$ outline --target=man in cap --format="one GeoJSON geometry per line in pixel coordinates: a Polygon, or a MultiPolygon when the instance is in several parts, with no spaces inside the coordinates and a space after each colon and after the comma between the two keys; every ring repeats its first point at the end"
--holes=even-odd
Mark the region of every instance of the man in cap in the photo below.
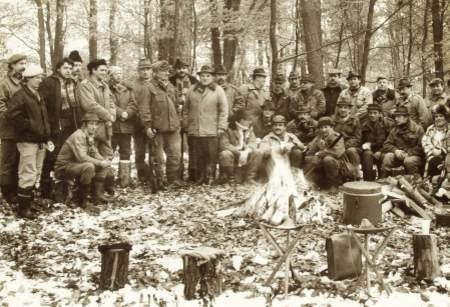
{"type": "Polygon", "coordinates": [[[286,81],[285,77],[283,73],[278,73],[275,77],[272,87],[271,96],[271,100],[266,102],[266,106],[263,108],[273,110],[275,114],[283,115],[286,119],[290,117],[289,110],[290,100],[284,85],[286,81]]]}
{"type": "Polygon", "coordinates": [[[359,118],[351,113],[353,105],[352,104],[348,97],[341,97],[337,104],[336,114],[334,115],[333,119],[335,123],[334,130],[342,135],[344,140],[346,150],[345,151],[346,156],[351,163],[356,167],[359,167],[360,161],[361,132],[361,126],[359,118]]]}
{"type": "Polygon", "coordinates": [[[379,104],[382,109],[383,114],[386,116],[392,116],[395,110],[396,100],[396,94],[393,89],[389,88],[389,84],[387,78],[383,76],[379,76],[377,79],[377,88],[372,94],[374,104],[379,104]]]}
{"type": "Polygon", "coordinates": [[[341,160],[345,153],[345,148],[344,139],[341,134],[334,130],[334,120],[330,117],[321,117],[318,122],[318,134],[309,145],[306,154],[304,166],[305,177],[310,180],[321,188],[330,188],[332,192],[336,192],[339,185],[343,182],[341,172],[342,165],[341,160]]]}
{"type": "MultiPolygon", "coordinates": [[[[149,142],[143,125],[140,119],[140,116],[136,116],[133,139],[134,140],[135,158],[135,163],[137,171],[138,180],[142,183],[147,183],[151,175],[149,167],[145,162],[145,157],[149,147],[149,142]]],[[[138,77],[133,83],[133,92],[137,105],[147,103],[146,99],[148,96],[148,85],[152,79],[152,65],[149,60],[145,58],[139,59],[137,67],[138,77]]]]}
{"type": "Polygon", "coordinates": [[[444,91],[444,83],[442,79],[438,78],[433,78],[428,84],[430,91],[429,95],[426,101],[427,106],[432,113],[434,107],[438,105],[448,105],[447,100],[449,99],[448,98],[444,91]]]}
{"type": "Polygon", "coordinates": [[[73,62],[68,58],[64,58],[56,64],[54,73],[48,77],[44,78],[39,88],[39,92],[46,106],[49,117],[51,132],[51,139],[55,146],[55,151],[47,153],[45,158],[41,178],[41,196],[44,198],[51,198],[52,195],[53,181],[51,177],[51,173],[59,151],[67,138],[80,127],[81,113],[81,107],[75,93],[76,84],[72,77],[73,62]]]}
{"type": "Polygon", "coordinates": [[[158,61],[152,65],[153,73],[153,77],[147,87],[147,97],[138,103],[140,119],[144,126],[146,134],[149,139],[154,139],[154,150],[157,167],[155,170],[160,187],[164,187],[167,185],[164,179],[163,165],[164,161],[164,156],[166,156],[166,171],[167,183],[174,187],[178,187],[182,185],[178,178],[178,174],[181,152],[181,137],[180,133],[181,125],[179,116],[177,112],[177,101],[175,88],[169,81],[169,74],[170,66],[167,61],[158,61]]]}
{"type": "MultiPolygon", "coordinates": [[[[77,92],[83,112],[86,113],[95,113],[100,118],[96,134],[96,139],[98,140],[100,153],[104,158],[112,159],[113,153],[111,142],[112,132],[113,134],[112,125],[116,118],[116,109],[109,86],[106,82],[107,78],[108,70],[106,61],[103,59],[94,59],[87,66],[90,75],[77,86],[77,92]]],[[[99,189],[104,190],[105,183],[104,178],[98,178],[95,184],[99,189]]]]}
{"type": "Polygon", "coordinates": [[[254,183],[258,169],[261,165],[262,155],[258,148],[258,143],[253,132],[251,115],[248,111],[240,110],[235,113],[228,129],[222,134],[220,138],[219,161],[221,182],[225,183],[235,178],[235,173],[239,173],[239,182],[246,180],[249,184],[254,183]]]}
{"type": "Polygon", "coordinates": [[[203,65],[198,73],[199,77],[199,83],[191,87],[186,95],[186,102],[183,111],[183,126],[187,132],[189,145],[189,167],[191,170],[191,179],[201,184],[211,184],[214,179],[217,157],[219,146],[219,137],[227,130],[228,112],[229,109],[226,95],[223,89],[214,82],[214,70],[208,65],[203,65]]]}
{"type": "Polygon", "coordinates": [[[305,144],[309,144],[313,140],[316,135],[317,123],[318,122],[311,117],[311,108],[307,105],[303,105],[298,108],[296,112],[296,117],[287,124],[287,131],[296,135],[301,142],[305,144]]]}
{"type": "Polygon", "coordinates": [[[376,173],[374,169],[374,161],[380,171],[381,169],[382,147],[390,131],[394,126],[395,122],[390,118],[383,115],[382,108],[377,102],[372,104],[368,105],[368,115],[367,120],[363,121],[361,130],[362,132],[362,147],[361,162],[363,174],[363,179],[366,181],[374,181],[376,178],[376,173]]]}
{"type": "Polygon", "coordinates": [[[399,80],[398,88],[399,96],[397,100],[396,108],[402,107],[406,107],[408,111],[410,120],[414,121],[420,125],[425,129],[427,128],[431,121],[431,116],[430,112],[421,96],[414,94],[412,90],[412,86],[409,80],[405,78],[399,80]]]}
{"type": "Polygon", "coordinates": [[[169,80],[175,88],[177,92],[177,98],[179,104],[183,105],[185,100],[185,96],[189,88],[193,85],[198,83],[198,80],[193,76],[189,74],[189,65],[181,60],[177,59],[174,66],[175,74],[170,77],[169,80]]]}
{"type": "Polygon", "coordinates": [[[103,185],[98,183],[103,182],[110,171],[111,161],[99,153],[98,143],[95,139],[96,131],[100,122],[98,115],[94,113],[85,113],[82,118],[82,126],[77,130],[66,140],[59,153],[55,165],[55,177],[57,181],[57,190],[61,193],[62,187],[62,183],[69,181],[76,181],[79,186],[79,201],[80,207],[85,208],[89,207],[88,197],[91,190],[91,183],[94,183],[93,199],[96,202],[104,203],[108,201],[104,194],[103,185]]]}
{"type": "MultiPolygon", "coordinates": [[[[132,91],[132,85],[123,80],[123,73],[121,68],[116,66],[109,66],[109,84],[113,99],[116,106],[116,111],[117,119],[113,125],[112,147],[114,151],[119,147],[119,157],[120,157],[118,174],[120,186],[123,188],[128,186],[130,182],[131,162],[130,163],[131,149],[131,138],[135,131],[138,109],[137,104],[132,91]]],[[[107,180],[112,180],[113,176],[107,176],[107,180]]],[[[105,186],[112,186],[114,182],[110,182],[105,186]]]]}
{"type": "Polygon", "coordinates": [[[274,115],[272,119],[272,131],[265,136],[262,141],[260,146],[263,156],[268,157],[273,150],[278,150],[282,153],[289,154],[290,161],[292,166],[299,168],[303,165],[304,153],[306,146],[293,134],[287,131],[287,122],[283,115],[274,115]]]}
{"type": "Polygon", "coordinates": [[[297,71],[294,70],[289,74],[288,79],[289,86],[287,90],[287,93],[290,99],[291,100],[296,98],[299,93],[300,89],[300,80],[299,75],[297,71]]]}
{"type": "Polygon", "coordinates": [[[12,124],[19,153],[18,179],[18,186],[17,193],[19,206],[18,209],[18,216],[30,219],[31,215],[30,207],[34,197],[34,193],[35,189],[39,188],[41,171],[47,148],[50,152],[54,150],[54,146],[50,139],[50,126],[46,106],[39,93],[39,86],[42,81],[44,72],[40,66],[35,64],[29,64],[23,72],[23,80],[24,86],[13,95],[11,99],[9,108],[6,115],[12,124]]]}
{"type": "Polygon", "coordinates": [[[312,118],[317,119],[325,114],[325,106],[326,106],[324,94],[319,90],[313,87],[315,83],[311,75],[307,75],[301,77],[300,84],[300,90],[299,94],[296,99],[295,98],[291,104],[291,114],[295,114],[299,107],[303,105],[309,106],[311,110],[311,114],[312,118]]]}
{"type": "Polygon", "coordinates": [[[229,82],[227,80],[228,73],[223,65],[218,65],[220,66],[215,67],[214,73],[215,77],[215,82],[223,88],[227,97],[229,108],[229,117],[232,117],[235,110],[238,110],[243,108],[242,104],[243,102],[238,88],[229,82]]]}
{"type": "Polygon", "coordinates": [[[82,72],[82,67],[83,61],[78,51],[76,50],[72,50],[69,55],[69,59],[73,62],[73,66],[71,74],[73,79],[77,84],[82,81],[83,77],[82,72]]]}
{"type": "Polygon", "coordinates": [[[328,78],[326,86],[322,90],[324,94],[326,104],[325,109],[325,116],[331,116],[335,114],[335,110],[337,101],[339,96],[343,89],[342,85],[340,84],[339,79],[341,75],[341,71],[337,69],[330,69],[328,73],[328,78]]]}
{"type": "Polygon", "coordinates": [[[337,101],[337,103],[343,99],[349,100],[352,106],[351,113],[360,118],[364,117],[367,112],[367,106],[372,103],[372,93],[368,88],[361,85],[360,75],[351,71],[350,71],[347,77],[347,80],[349,84],[349,87],[341,92],[337,101]]]}
{"type": "Polygon", "coordinates": [[[243,98],[243,103],[244,109],[248,110],[252,113],[252,117],[254,132],[257,138],[263,138],[265,134],[263,122],[263,114],[264,108],[270,100],[270,96],[264,88],[265,83],[266,81],[267,75],[263,68],[255,68],[252,75],[252,82],[248,84],[242,85],[239,90],[243,98]]]}
{"type": "Polygon", "coordinates": [[[423,127],[411,119],[408,108],[404,106],[400,106],[396,110],[394,114],[396,125],[390,132],[383,146],[383,150],[384,156],[382,162],[382,169],[380,178],[389,175],[393,167],[404,166],[407,174],[419,174],[424,164],[423,157],[423,150],[421,146],[421,140],[424,133],[423,127]]]}
{"type": "Polygon", "coordinates": [[[14,131],[12,123],[5,117],[6,113],[9,108],[11,98],[17,91],[21,89],[21,84],[22,76],[27,64],[27,57],[22,54],[13,54],[8,60],[8,73],[0,82],[0,136],[1,140],[0,149],[1,150],[0,157],[0,185],[3,198],[9,203],[16,202],[17,176],[17,170],[19,158],[19,154],[17,150],[14,131]]]}

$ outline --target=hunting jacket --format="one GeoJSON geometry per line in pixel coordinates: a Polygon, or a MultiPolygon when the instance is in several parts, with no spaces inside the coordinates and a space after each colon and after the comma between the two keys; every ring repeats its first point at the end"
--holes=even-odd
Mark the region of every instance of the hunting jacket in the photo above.
{"type": "Polygon", "coordinates": [[[399,126],[395,126],[390,132],[383,146],[383,152],[388,153],[393,153],[397,150],[401,150],[405,151],[408,155],[415,156],[423,156],[423,150],[421,146],[421,140],[424,134],[423,127],[411,120],[409,120],[405,125],[399,126]]]}
{"type": "Polygon", "coordinates": [[[372,122],[367,119],[362,124],[361,131],[362,137],[361,141],[362,144],[367,143],[371,143],[371,150],[374,152],[379,152],[382,148],[385,141],[389,133],[396,123],[391,119],[387,117],[382,117],[376,122],[372,122]]]}
{"type": "Polygon", "coordinates": [[[137,103],[134,96],[131,86],[124,83],[120,83],[115,85],[111,85],[110,87],[116,107],[116,116],[117,118],[113,125],[113,132],[115,133],[132,134],[136,126],[137,108],[137,103]],[[121,114],[125,111],[128,115],[127,119],[122,119],[121,114]]]}
{"type": "Polygon", "coordinates": [[[433,157],[433,150],[436,149],[441,150],[442,154],[446,154],[448,149],[445,143],[450,137],[450,124],[448,124],[442,128],[438,129],[434,124],[429,126],[426,131],[422,139],[422,146],[425,154],[427,158],[433,157]]]}
{"type": "Polygon", "coordinates": [[[408,110],[410,118],[411,119],[422,126],[425,130],[431,122],[431,115],[424,100],[420,96],[415,94],[411,94],[405,99],[401,97],[398,98],[396,107],[405,106],[408,110]]]}
{"type": "Polygon", "coordinates": [[[307,150],[306,155],[314,155],[320,152],[325,156],[330,156],[336,159],[340,158],[344,155],[345,151],[345,147],[343,135],[335,131],[324,137],[322,134],[318,134],[309,145],[307,150]]]}
{"type": "Polygon", "coordinates": [[[6,113],[10,105],[11,98],[16,92],[22,88],[20,81],[16,79],[9,75],[7,75],[0,83],[0,139],[15,139],[15,131],[12,124],[6,117],[6,113]]]}
{"type": "Polygon", "coordinates": [[[355,116],[349,116],[344,119],[337,115],[333,116],[335,123],[334,130],[339,133],[343,135],[346,149],[353,147],[359,148],[361,144],[361,125],[359,119],[355,116]]]}
{"type": "Polygon", "coordinates": [[[347,98],[351,101],[352,105],[352,115],[357,117],[361,117],[367,113],[367,108],[368,104],[371,104],[373,100],[372,96],[372,92],[367,88],[361,85],[355,92],[349,88],[342,91],[339,96],[337,103],[339,103],[342,99],[347,98]]]}
{"type": "Polygon", "coordinates": [[[257,144],[256,137],[251,127],[245,130],[241,130],[236,127],[230,127],[221,135],[220,140],[220,151],[224,151],[226,150],[230,151],[234,154],[239,154],[237,153],[245,148],[257,149],[257,144]]]}

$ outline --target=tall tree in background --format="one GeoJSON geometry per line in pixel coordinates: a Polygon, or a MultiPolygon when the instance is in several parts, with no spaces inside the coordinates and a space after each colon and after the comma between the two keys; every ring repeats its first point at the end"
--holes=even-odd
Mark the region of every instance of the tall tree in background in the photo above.
{"type": "Polygon", "coordinates": [[[365,84],[366,76],[367,69],[368,65],[370,49],[370,44],[372,35],[374,32],[372,28],[373,22],[374,8],[376,1],[377,0],[370,0],[369,3],[368,13],[366,25],[366,29],[364,35],[364,42],[361,63],[361,70],[360,68],[361,82],[363,84],[365,84]]]}
{"type": "Polygon", "coordinates": [[[46,46],[45,39],[45,29],[44,10],[42,0],[35,0],[35,2],[37,6],[38,28],[39,46],[39,53],[40,65],[44,70],[45,72],[46,68],[46,55],[45,44],[46,46]]]}
{"type": "Polygon", "coordinates": [[[435,76],[444,79],[444,73],[443,50],[443,17],[444,9],[441,5],[441,0],[432,0],[431,6],[432,20],[434,54],[435,72],[435,76]]]}
{"type": "Polygon", "coordinates": [[[149,59],[152,63],[153,61],[153,48],[151,38],[151,0],[144,0],[144,56],[149,59]]]}
{"type": "Polygon", "coordinates": [[[270,5],[270,37],[271,55],[272,53],[271,62],[271,71],[272,79],[276,77],[278,70],[278,48],[277,29],[278,11],[277,4],[277,0],[271,0],[270,5]]]}
{"type": "Polygon", "coordinates": [[[182,59],[185,63],[189,63],[192,61],[191,56],[193,41],[192,29],[193,25],[193,5],[192,1],[184,0],[175,0],[175,25],[174,42],[176,47],[171,55],[172,59],[172,63],[174,63],[176,59],[182,59]]]}
{"type": "Polygon", "coordinates": [[[89,0],[89,15],[88,19],[89,29],[89,57],[90,61],[91,61],[97,58],[98,47],[97,46],[98,35],[97,24],[98,23],[97,18],[97,0],[89,0]]]}
{"type": "Polygon", "coordinates": [[[217,0],[210,0],[210,5],[211,27],[210,31],[211,33],[211,42],[212,54],[213,66],[217,66],[222,64],[222,53],[220,35],[220,30],[218,24],[219,24],[218,9],[218,5],[217,0]]]}
{"type": "Polygon", "coordinates": [[[230,71],[232,68],[235,61],[238,42],[236,27],[236,22],[235,18],[236,14],[239,10],[240,6],[240,0],[225,0],[225,6],[223,22],[224,22],[223,39],[223,64],[226,70],[230,71]]]}
{"type": "Polygon", "coordinates": [[[56,0],[56,17],[54,37],[54,47],[53,52],[51,57],[52,61],[52,67],[54,68],[59,61],[63,58],[64,50],[64,38],[65,32],[63,27],[64,23],[64,16],[66,9],[66,0],[56,0]]]}
{"type": "Polygon", "coordinates": [[[117,1],[119,0],[110,0],[109,15],[109,29],[110,33],[109,34],[110,56],[110,64],[113,65],[117,65],[117,61],[119,50],[118,51],[119,45],[119,39],[116,32],[117,32],[116,25],[117,5],[117,1]]]}
{"type": "Polygon", "coordinates": [[[307,54],[306,55],[308,70],[315,81],[318,87],[322,87],[324,82],[323,75],[323,71],[322,42],[321,15],[321,0],[301,0],[301,15],[303,24],[305,44],[307,54]]]}

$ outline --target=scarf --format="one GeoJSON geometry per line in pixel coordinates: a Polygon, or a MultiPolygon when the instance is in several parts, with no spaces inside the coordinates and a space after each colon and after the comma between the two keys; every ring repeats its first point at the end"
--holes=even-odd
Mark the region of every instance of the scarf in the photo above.
{"type": "Polygon", "coordinates": [[[61,90],[61,96],[62,100],[61,107],[61,113],[65,113],[69,110],[77,105],[77,102],[75,96],[75,90],[74,83],[70,81],[72,80],[66,79],[64,78],[59,75],[58,74],[58,78],[60,82],[61,90]]]}

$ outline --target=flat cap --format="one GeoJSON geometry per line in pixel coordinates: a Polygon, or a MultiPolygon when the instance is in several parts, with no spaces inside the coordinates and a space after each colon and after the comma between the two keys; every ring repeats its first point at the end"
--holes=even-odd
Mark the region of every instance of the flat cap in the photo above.
{"type": "Polygon", "coordinates": [[[7,64],[14,64],[22,60],[27,59],[27,56],[23,54],[16,54],[12,55],[7,61],[7,64]]]}
{"type": "Polygon", "coordinates": [[[29,78],[34,77],[38,75],[42,75],[44,72],[40,65],[34,64],[29,64],[25,69],[22,75],[25,78],[29,78]]]}
{"type": "Polygon", "coordinates": [[[285,117],[282,115],[278,115],[280,114],[273,116],[272,121],[271,119],[272,124],[279,123],[285,123],[287,122],[285,117]]]}
{"type": "Polygon", "coordinates": [[[435,78],[431,80],[428,84],[429,86],[433,86],[434,85],[439,84],[443,85],[444,83],[442,79],[440,78],[435,78]]]}
{"type": "Polygon", "coordinates": [[[166,71],[170,70],[170,64],[165,60],[161,60],[156,62],[152,65],[152,69],[155,71],[166,71]]]}
{"type": "Polygon", "coordinates": [[[335,126],[335,124],[334,120],[330,117],[326,117],[328,116],[324,117],[323,117],[318,120],[318,127],[320,128],[324,126],[328,126],[333,127],[335,126]]]}
{"type": "Polygon", "coordinates": [[[142,59],[139,59],[137,67],[138,71],[139,69],[152,68],[152,65],[149,59],[145,58],[140,58],[142,59]]]}

